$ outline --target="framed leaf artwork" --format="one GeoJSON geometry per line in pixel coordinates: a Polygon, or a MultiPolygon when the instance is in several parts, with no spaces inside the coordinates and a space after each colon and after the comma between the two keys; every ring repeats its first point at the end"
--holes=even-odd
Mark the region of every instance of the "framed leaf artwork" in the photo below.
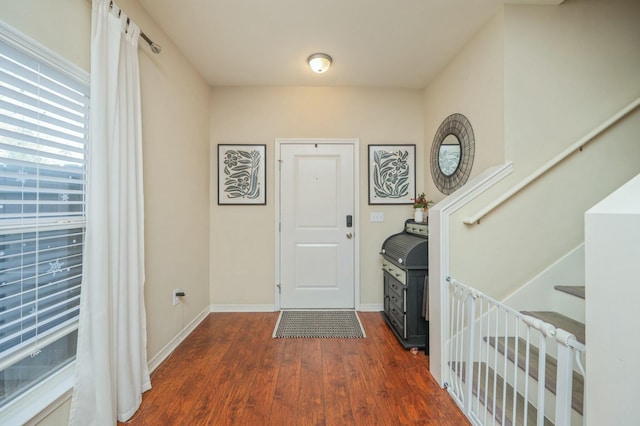
{"type": "Polygon", "coordinates": [[[218,205],[266,205],[266,145],[262,144],[255,145],[247,144],[218,144],[218,205]]]}
{"type": "Polygon", "coordinates": [[[413,204],[412,199],[415,195],[415,145],[368,145],[368,180],[369,204],[413,204]]]}

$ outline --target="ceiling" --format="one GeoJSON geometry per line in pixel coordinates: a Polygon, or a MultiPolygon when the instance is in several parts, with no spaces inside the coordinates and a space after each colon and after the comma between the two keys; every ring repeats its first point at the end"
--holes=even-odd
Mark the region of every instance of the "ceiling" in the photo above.
{"type": "Polygon", "coordinates": [[[188,59],[212,86],[340,86],[422,88],[435,76],[502,5],[502,0],[182,0],[138,0],[188,59]],[[319,51],[333,56],[333,65],[326,74],[312,74],[306,62],[307,57],[319,51]]]}

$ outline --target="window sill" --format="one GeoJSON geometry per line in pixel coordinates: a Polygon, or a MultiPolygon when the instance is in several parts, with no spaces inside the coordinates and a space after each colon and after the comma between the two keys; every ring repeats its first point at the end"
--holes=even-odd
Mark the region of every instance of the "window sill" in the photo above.
{"type": "Polygon", "coordinates": [[[75,362],[72,362],[55,374],[43,381],[32,389],[24,393],[0,409],[0,424],[13,425],[36,424],[45,418],[72,396],[73,384],[75,369],[75,362]]]}

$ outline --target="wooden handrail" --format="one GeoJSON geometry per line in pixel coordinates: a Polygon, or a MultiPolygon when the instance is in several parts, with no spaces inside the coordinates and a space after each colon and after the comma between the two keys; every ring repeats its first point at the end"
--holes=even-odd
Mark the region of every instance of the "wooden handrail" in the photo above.
{"type": "Polygon", "coordinates": [[[586,145],[607,129],[624,117],[640,105],[640,98],[632,102],[599,126],[567,148],[528,176],[517,185],[480,211],[473,216],[464,219],[463,223],[469,225],[479,224],[481,219],[487,215],[496,208],[508,200],[548,171],[557,165],[577,150],[581,150],[586,145]]]}

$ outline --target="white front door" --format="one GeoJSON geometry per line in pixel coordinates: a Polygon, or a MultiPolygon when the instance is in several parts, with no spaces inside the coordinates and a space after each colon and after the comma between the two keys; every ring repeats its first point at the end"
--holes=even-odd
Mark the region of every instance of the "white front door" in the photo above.
{"type": "Polygon", "coordinates": [[[325,309],[354,308],[355,235],[354,165],[355,145],[347,143],[311,143],[280,144],[280,308],[285,309],[305,309],[314,308],[325,309]]]}

